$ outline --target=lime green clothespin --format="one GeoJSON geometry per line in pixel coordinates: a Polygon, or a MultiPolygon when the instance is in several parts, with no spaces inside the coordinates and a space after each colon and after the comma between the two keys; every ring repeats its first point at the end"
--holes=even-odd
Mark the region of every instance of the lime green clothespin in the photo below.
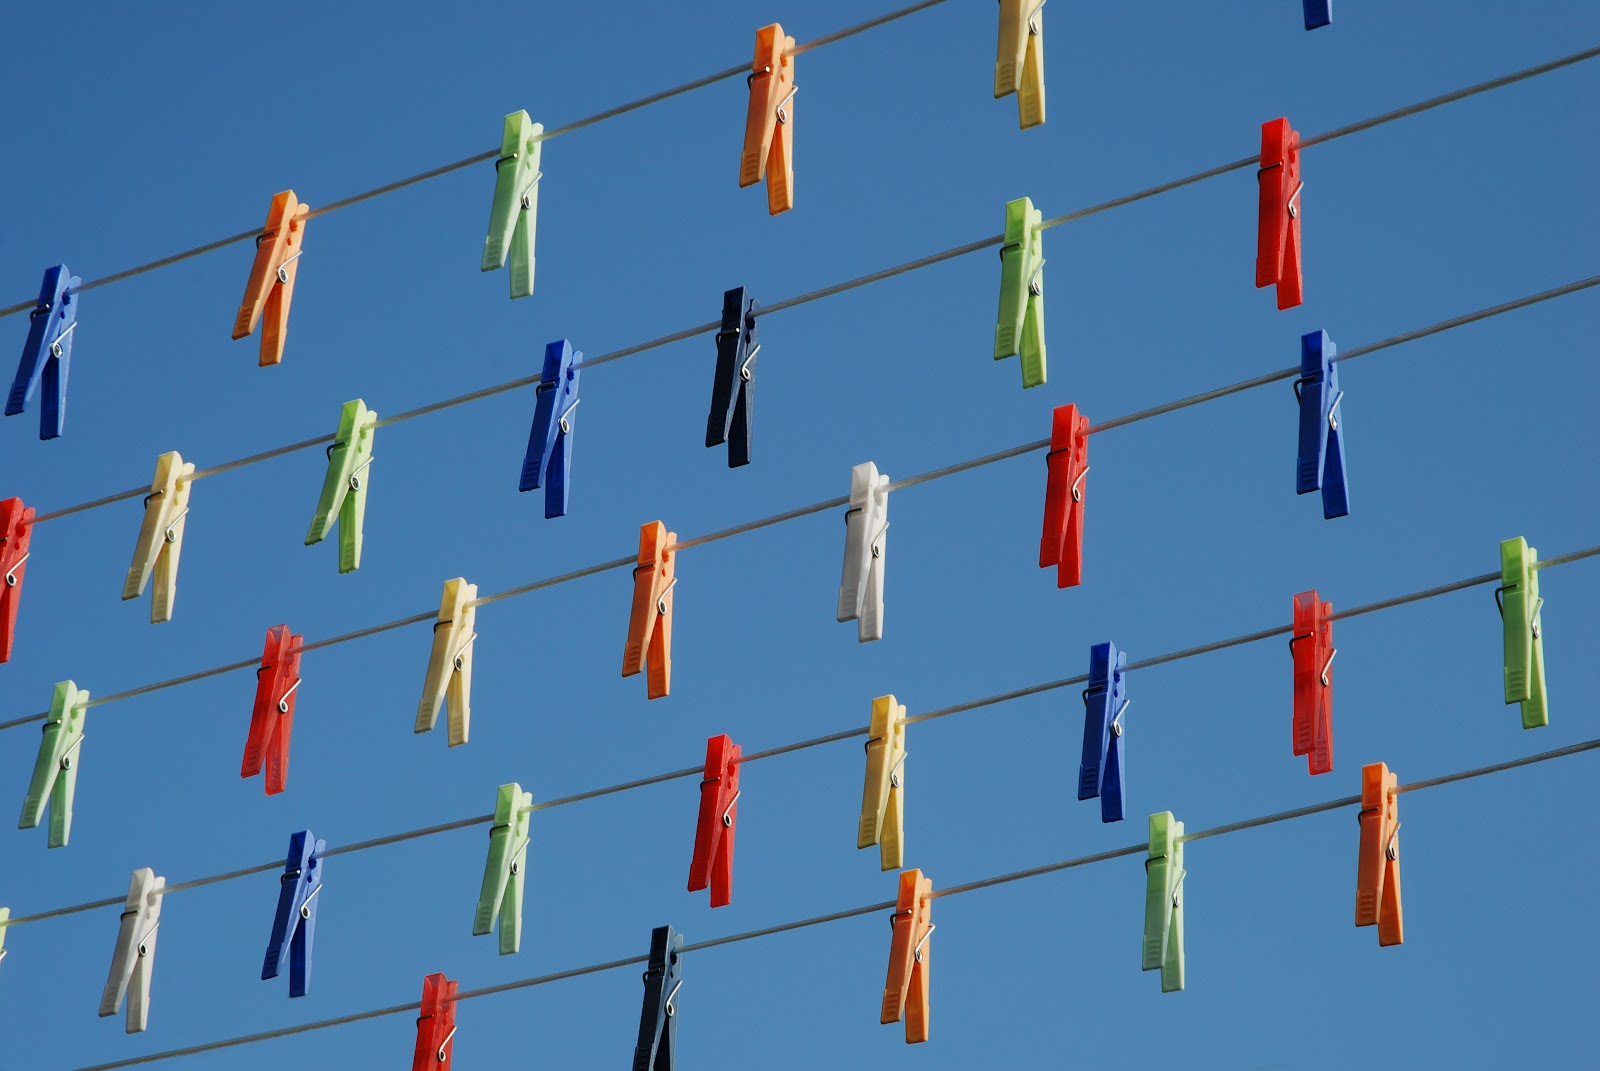
{"type": "Polygon", "coordinates": [[[1002,278],[993,357],[999,360],[1020,354],[1024,389],[1046,383],[1046,356],[1042,291],[1042,272],[1045,262],[1042,251],[1042,213],[1034,208],[1030,199],[1025,197],[1007,203],[1004,243],[1001,249],[1002,278]]]}
{"type": "Polygon", "coordinates": [[[1183,823],[1175,820],[1171,812],[1162,812],[1149,817],[1149,855],[1146,861],[1147,883],[1142,963],[1142,970],[1160,969],[1163,992],[1181,991],[1184,987],[1184,967],[1182,885],[1186,873],[1183,866],[1183,823]]]}
{"type": "Polygon", "coordinates": [[[496,163],[496,185],[481,267],[486,272],[504,267],[509,253],[511,261],[510,296],[514,299],[533,294],[535,261],[534,252],[543,125],[532,122],[526,111],[518,111],[505,116],[500,156],[496,163]]]}
{"type": "Polygon", "coordinates": [[[347,573],[359,568],[362,545],[362,531],[367,493],[367,469],[374,459],[373,444],[378,415],[366,407],[360,398],[343,404],[336,440],[327,450],[329,462],[318,505],[305,540],[307,546],[320,542],[337,521],[340,535],[340,573],[347,573]]]}
{"type": "Polygon", "coordinates": [[[514,782],[499,787],[488,853],[473,929],[473,936],[488,935],[494,927],[496,916],[499,920],[499,951],[501,955],[519,952],[522,926],[525,857],[530,838],[529,832],[532,795],[521,790],[520,784],[514,782]]]}
{"type": "Polygon", "coordinates": [[[52,811],[47,843],[50,849],[65,846],[69,840],[80,747],[83,741],[89,691],[78,689],[72,680],[55,685],[51,707],[43,729],[43,736],[19,823],[18,829],[36,828],[48,803],[52,811]]]}
{"type": "Polygon", "coordinates": [[[1540,615],[1543,600],[1539,595],[1537,553],[1522,536],[1501,542],[1502,584],[1496,591],[1503,621],[1504,671],[1504,697],[1507,704],[1520,702],[1524,729],[1548,725],[1546,686],[1540,615]]]}

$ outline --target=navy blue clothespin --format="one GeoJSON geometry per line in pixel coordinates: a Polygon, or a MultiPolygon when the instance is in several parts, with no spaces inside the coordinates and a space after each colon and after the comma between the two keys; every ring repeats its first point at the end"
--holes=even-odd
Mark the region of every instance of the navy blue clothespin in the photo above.
{"type": "Polygon", "coordinates": [[[307,830],[291,834],[284,872],[280,879],[280,895],[261,975],[262,980],[276,978],[283,968],[285,959],[289,959],[290,973],[289,994],[291,998],[306,996],[312,964],[312,951],[317,911],[316,899],[322,887],[323,854],[327,845],[307,830]]]}
{"type": "Polygon", "coordinates": [[[1297,476],[1297,494],[1304,494],[1321,489],[1325,520],[1346,516],[1349,510],[1344,450],[1339,408],[1342,396],[1338,381],[1335,346],[1324,330],[1302,335],[1301,377],[1293,384],[1300,407],[1297,476]]]}
{"type": "Polygon", "coordinates": [[[643,974],[645,991],[638,1040],[632,1065],[633,1071],[675,1071],[676,995],[681,984],[679,952],[684,939],[669,926],[653,929],[647,970],[643,974]]]}
{"type": "Polygon", "coordinates": [[[5,409],[6,416],[22,414],[43,377],[44,391],[40,414],[40,440],[57,438],[63,433],[72,338],[76,326],[77,294],[82,282],[63,264],[46,269],[37,307],[30,313],[30,328],[20,362],[5,409]]]}
{"type": "Polygon", "coordinates": [[[1305,30],[1309,31],[1331,24],[1333,0],[1303,0],[1303,9],[1305,30]]]}
{"type": "Polygon", "coordinates": [[[1091,646],[1088,688],[1084,689],[1085,717],[1082,756],[1077,797],[1082,800],[1100,797],[1103,823],[1122,821],[1125,813],[1125,787],[1123,777],[1123,734],[1122,717],[1130,702],[1125,697],[1125,677],[1126,653],[1119,651],[1111,641],[1091,646]]]}
{"type": "Polygon", "coordinates": [[[519,483],[522,492],[545,486],[545,518],[561,517],[566,514],[569,498],[569,483],[575,410],[579,403],[580,365],[584,354],[573,349],[568,339],[562,339],[547,344],[537,396],[536,408],[519,483]]]}
{"type": "Polygon", "coordinates": [[[705,443],[707,448],[728,443],[728,466],[732,468],[749,464],[752,423],[755,363],[760,347],[756,339],[756,312],[759,303],[746,295],[745,287],[725,291],[720,330],[717,334],[717,361],[705,443]]]}

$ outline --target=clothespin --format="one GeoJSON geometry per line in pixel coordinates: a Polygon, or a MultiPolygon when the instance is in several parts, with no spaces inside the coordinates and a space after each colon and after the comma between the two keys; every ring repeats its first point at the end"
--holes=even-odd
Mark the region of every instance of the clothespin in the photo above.
{"type": "Polygon", "coordinates": [[[584,354],[574,350],[568,340],[563,339],[547,344],[536,402],[536,408],[519,483],[519,491],[524,492],[544,486],[546,519],[565,516],[568,505],[575,411],[579,403],[580,367],[584,354]]]}
{"type": "Polygon", "coordinates": [[[250,725],[241,765],[241,778],[253,777],[265,768],[264,786],[266,795],[280,794],[285,788],[294,714],[295,694],[301,682],[300,662],[304,636],[292,633],[287,624],[267,628],[261,666],[257,671],[257,684],[250,725]]]}
{"type": "Polygon", "coordinates": [[[891,919],[893,933],[880,1020],[881,1024],[890,1024],[904,1019],[907,1044],[926,1042],[929,1037],[929,1018],[931,934],[936,927],[931,921],[932,883],[919,869],[914,868],[900,873],[896,907],[891,919]]]}
{"type": "Polygon", "coordinates": [[[1548,723],[1546,683],[1541,621],[1542,599],[1539,593],[1537,552],[1522,536],[1501,542],[1502,584],[1495,592],[1503,621],[1504,697],[1507,704],[1520,702],[1523,728],[1545,727],[1548,723]]]}
{"type": "Polygon", "coordinates": [[[256,253],[247,285],[233,328],[232,338],[238,341],[254,332],[265,310],[267,321],[261,338],[259,367],[281,364],[286,339],[287,323],[309,210],[309,206],[298,201],[293,191],[289,190],[273,195],[263,232],[256,237],[256,253]]]}
{"type": "Polygon", "coordinates": [[[648,667],[647,694],[651,700],[669,695],[671,663],[672,590],[676,583],[675,570],[676,550],[668,550],[676,543],[676,533],[667,531],[661,521],[647,523],[641,527],[638,563],[633,571],[634,589],[622,671],[624,677],[638,674],[648,667]]]}
{"type": "Polygon", "coordinates": [[[305,540],[308,546],[322,541],[337,520],[340,532],[340,574],[350,572],[359,568],[362,546],[362,531],[368,487],[365,472],[374,459],[373,448],[378,415],[366,407],[362,399],[355,399],[343,405],[336,441],[327,448],[328,467],[318,504],[305,540]]]}
{"type": "Polygon", "coordinates": [[[1184,987],[1184,945],[1182,885],[1186,873],[1183,863],[1183,824],[1168,811],[1150,816],[1149,854],[1145,864],[1147,874],[1142,964],[1142,970],[1161,970],[1162,992],[1181,991],[1184,987]]]}
{"type": "Polygon", "coordinates": [[[455,1013],[458,984],[440,972],[425,976],[417,1026],[417,1036],[413,1059],[413,1071],[450,1071],[453,1053],[453,1037],[456,1031],[455,1013]]]}
{"type": "Polygon", "coordinates": [[[1056,567],[1058,589],[1081,584],[1086,477],[1090,467],[1087,461],[1087,438],[1091,423],[1072,403],[1053,409],[1050,449],[1046,456],[1047,480],[1039,561],[1040,568],[1056,567]]]}
{"type": "Polygon", "coordinates": [[[891,694],[873,699],[868,741],[865,745],[866,765],[862,805],[858,830],[858,849],[879,845],[881,871],[903,867],[904,814],[904,768],[907,756],[906,743],[906,707],[891,694]]]}
{"type": "Polygon", "coordinates": [[[1304,30],[1309,31],[1326,26],[1331,24],[1333,0],[1302,0],[1303,4],[1304,30]]]}
{"type": "Polygon", "coordinates": [[[752,72],[747,78],[750,95],[741,161],[740,188],[748,187],[765,178],[767,182],[769,214],[776,215],[794,207],[793,157],[793,99],[797,90],[794,80],[794,38],[785,35],[780,24],[775,23],[757,30],[752,72]]]}
{"type": "Polygon", "coordinates": [[[846,539],[837,615],[837,621],[857,620],[858,624],[858,643],[879,640],[883,637],[886,534],[888,526],[887,508],[890,480],[887,474],[880,474],[871,461],[852,467],[849,506],[845,515],[846,539]]]}
{"type": "Polygon", "coordinates": [[[1024,389],[1042,385],[1047,381],[1042,272],[1045,262],[1042,250],[1042,213],[1033,206],[1031,199],[1024,197],[1007,203],[1004,242],[1000,251],[1002,275],[993,359],[998,360],[1020,355],[1024,389]]]}
{"type": "Polygon", "coordinates": [[[434,730],[442,706],[448,706],[448,747],[466,744],[469,735],[472,661],[472,646],[476,638],[475,621],[477,586],[458,577],[445,582],[422,694],[414,727],[416,734],[434,730]]]}
{"type": "Polygon", "coordinates": [[[185,462],[176,451],[159,455],[150,495],[144,497],[144,516],[121,597],[125,601],[142,596],[153,572],[155,579],[150,618],[152,624],[171,620],[176,594],[176,583],[195,464],[185,462]]]}
{"type": "Polygon", "coordinates": [[[126,1033],[143,1032],[147,1026],[154,955],[166,879],[155,875],[151,868],[145,867],[133,872],[106,985],[103,991],[98,1013],[101,1018],[114,1015],[127,996],[126,1033]]]}
{"type": "Polygon", "coordinates": [[[716,336],[717,360],[705,442],[708,448],[728,443],[728,468],[749,464],[753,416],[754,370],[760,346],[756,339],[756,310],[760,305],[741,287],[725,291],[720,328],[716,336]]]}
{"type": "Polygon", "coordinates": [[[290,971],[289,997],[304,997],[308,990],[317,913],[316,899],[322,889],[325,842],[306,830],[291,834],[284,872],[280,879],[280,894],[261,973],[261,980],[277,978],[288,959],[290,971]]]}
{"type": "Polygon", "coordinates": [[[0,961],[3,961],[7,953],[4,946],[6,931],[9,927],[10,911],[8,907],[0,907],[0,961]]]}
{"type": "Polygon", "coordinates": [[[691,892],[703,891],[710,885],[710,902],[712,909],[731,903],[732,868],[737,816],[737,803],[740,795],[739,778],[742,749],[724,734],[708,738],[705,768],[700,788],[701,794],[692,858],[687,888],[691,892]]]}
{"type": "Polygon", "coordinates": [[[42,379],[44,390],[40,413],[40,440],[49,440],[63,435],[71,350],[81,281],[62,264],[46,269],[38,303],[30,313],[30,328],[5,409],[6,416],[24,413],[42,379]]]}
{"type": "Polygon", "coordinates": [[[1325,331],[1319,330],[1302,335],[1301,375],[1293,384],[1299,407],[1299,427],[1297,473],[1297,494],[1304,494],[1321,489],[1325,520],[1348,515],[1349,509],[1344,447],[1339,408],[1343,393],[1339,387],[1335,346],[1325,331]]]}
{"type": "Polygon", "coordinates": [[[1125,788],[1123,780],[1123,716],[1130,702],[1126,697],[1125,654],[1110,641],[1091,646],[1088,688],[1084,689],[1085,717],[1082,755],[1077,796],[1081,800],[1100,798],[1103,823],[1121,821],[1125,814],[1125,788]]]}
{"type": "Polygon", "coordinates": [[[1263,123],[1260,168],[1258,172],[1259,193],[1258,246],[1256,266],[1256,288],[1276,285],[1277,307],[1281,310],[1299,306],[1303,300],[1301,253],[1301,195],[1303,187],[1299,157],[1300,139],[1285,117],[1263,123]]]}
{"type": "Polygon", "coordinates": [[[473,936],[488,935],[494,928],[497,916],[499,924],[499,954],[504,955],[518,953],[520,946],[525,880],[525,858],[530,839],[531,793],[522,791],[520,784],[513,782],[499,787],[488,852],[473,928],[473,936]]]}
{"type": "Polygon", "coordinates": [[[47,842],[49,848],[65,847],[69,840],[80,750],[83,741],[89,691],[78,689],[72,680],[55,684],[50,710],[43,727],[43,736],[19,821],[19,829],[35,828],[39,825],[46,805],[52,810],[47,842]]]}
{"type": "Polygon", "coordinates": [[[1309,773],[1313,775],[1330,772],[1333,767],[1331,666],[1336,653],[1332,636],[1332,603],[1321,601],[1315,589],[1294,595],[1292,636],[1289,642],[1293,661],[1293,754],[1307,756],[1309,773]]]}
{"type": "Polygon", "coordinates": [[[0,587],[0,663],[8,662],[11,656],[26,564],[31,553],[29,547],[36,510],[25,506],[18,497],[0,501],[0,574],[4,574],[0,587]]]}
{"type": "Polygon", "coordinates": [[[510,294],[512,299],[530,296],[534,289],[535,258],[534,253],[543,126],[533,122],[525,109],[505,115],[500,155],[496,162],[496,183],[481,267],[486,272],[504,267],[509,256],[511,261],[510,294]]]}
{"type": "Polygon", "coordinates": [[[644,994],[638,1039],[632,1065],[633,1071],[675,1071],[676,1039],[676,996],[682,984],[680,954],[685,939],[669,925],[653,929],[647,967],[643,975],[644,994]]]}
{"type": "Polygon", "coordinates": [[[1398,783],[1396,775],[1382,762],[1362,767],[1361,809],[1358,816],[1360,828],[1355,924],[1359,927],[1377,924],[1380,947],[1402,944],[1403,926],[1398,854],[1398,783]]]}
{"type": "Polygon", "coordinates": [[[994,93],[996,99],[1011,94],[1017,94],[1020,129],[1025,130],[1045,123],[1045,98],[1042,23],[1042,9],[1046,0],[1000,0],[1000,18],[994,93]]]}

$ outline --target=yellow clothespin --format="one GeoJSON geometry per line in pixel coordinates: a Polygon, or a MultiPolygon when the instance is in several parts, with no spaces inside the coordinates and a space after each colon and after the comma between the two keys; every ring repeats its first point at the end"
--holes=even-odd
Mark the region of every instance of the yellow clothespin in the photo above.
{"type": "Polygon", "coordinates": [[[150,619],[153,624],[171,620],[176,591],[176,582],[190,492],[195,464],[185,463],[176,451],[159,455],[151,493],[144,498],[145,514],[121,598],[126,601],[142,595],[153,571],[155,576],[150,619]]]}
{"type": "Polygon", "coordinates": [[[905,718],[907,709],[892,694],[873,699],[871,723],[866,749],[866,772],[858,833],[858,849],[876,845],[880,847],[881,870],[886,871],[903,867],[904,811],[905,718]]]}
{"type": "Polygon", "coordinates": [[[418,708],[414,731],[420,733],[431,731],[436,725],[441,705],[448,705],[448,746],[452,747],[467,743],[469,734],[472,657],[471,647],[475,639],[475,605],[478,588],[460,577],[445,582],[421,699],[418,708]]]}
{"type": "Polygon", "coordinates": [[[1000,15],[994,95],[996,99],[1015,93],[1018,98],[1020,128],[1025,130],[1045,123],[1045,93],[1043,67],[1042,12],[1045,0],[999,0],[1000,15]]]}

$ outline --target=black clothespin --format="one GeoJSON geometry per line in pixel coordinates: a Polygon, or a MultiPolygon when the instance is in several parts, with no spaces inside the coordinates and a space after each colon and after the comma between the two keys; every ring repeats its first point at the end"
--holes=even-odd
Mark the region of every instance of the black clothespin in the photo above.
{"type": "Polygon", "coordinates": [[[682,981],[679,971],[679,950],[683,944],[683,937],[669,926],[656,927],[652,932],[648,966],[643,976],[645,991],[642,1009],[639,1035],[632,1066],[634,1071],[675,1071],[676,996],[682,981]]]}
{"type": "Polygon", "coordinates": [[[706,447],[728,443],[728,464],[731,469],[750,463],[750,444],[753,415],[754,369],[760,346],[756,339],[756,301],[746,295],[745,287],[725,291],[720,330],[717,334],[717,358],[711,408],[707,423],[706,447]]]}

